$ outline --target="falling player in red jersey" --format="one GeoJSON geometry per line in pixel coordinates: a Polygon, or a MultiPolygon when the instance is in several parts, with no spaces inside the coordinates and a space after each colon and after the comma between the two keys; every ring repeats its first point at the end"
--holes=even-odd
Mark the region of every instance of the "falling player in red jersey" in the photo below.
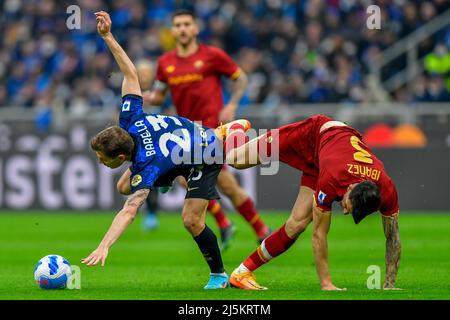
{"type": "MultiPolygon", "coordinates": [[[[202,125],[212,128],[216,128],[222,123],[228,123],[234,119],[236,109],[247,85],[247,78],[245,74],[239,67],[225,52],[218,48],[197,43],[197,37],[199,30],[194,14],[186,10],[182,10],[175,13],[172,17],[172,33],[176,41],[176,48],[160,57],[158,61],[156,79],[153,90],[144,92],[144,104],[161,105],[164,101],[167,89],[170,89],[172,100],[178,115],[194,121],[201,121],[202,125]],[[229,103],[223,108],[223,100],[221,82],[222,75],[234,80],[234,87],[229,103]]],[[[271,232],[264,223],[258,213],[251,198],[239,185],[236,178],[225,169],[220,172],[218,179],[219,188],[231,201],[236,209],[253,228],[260,242],[271,232]]],[[[235,228],[225,215],[218,202],[210,202],[208,210],[212,210],[221,230],[222,248],[226,246],[235,228]]]]}
{"type": "Polygon", "coordinates": [[[317,272],[322,290],[342,290],[333,284],[328,267],[328,250],[327,237],[331,220],[331,206],[334,201],[340,201],[344,214],[351,214],[356,225],[366,216],[380,210],[386,238],[386,274],[384,289],[394,289],[399,264],[401,248],[398,225],[398,217],[399,209],[397,192],[394,184],[386,172],[383,164],[362,141],[362,137],[358,131],[343,123],[322,115],[318,115],[299,122],[287,125],[256,138],[227,153],[227,163],[238,169],[245,169],[272,160],[278,160],[302,171],[300,190],[290,216],[284,225],[265,239],[262,243],[231,275],[230,282],[233,286],[245,289],[267,289],[256,282],[253,271],[288,249],[313,220],[313,248],[317,272]]]}

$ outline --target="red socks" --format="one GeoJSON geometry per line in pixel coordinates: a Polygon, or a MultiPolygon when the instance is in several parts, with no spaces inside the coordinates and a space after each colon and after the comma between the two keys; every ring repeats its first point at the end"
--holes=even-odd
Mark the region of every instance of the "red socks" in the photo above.
{"type": "Polygon", "coordinates": [[[236,208],[240,214],[244,217],[247,222],[251,224],[251,225],[258,237],[259,238],[261,238],[265,236],[268,230],[268,228],[264,223],[258,213],[250,197],[246,199],[246,201],[236,208]]]}
{"type": "Polygon", "coordinates": [[[220,229],[227,228],[231,223],[230,221],[225,214],[220,204],[217,200],[210,200],[208,204],[207,210],[213,215],[220,229]]]}
{"type": "Polygon", "coordinates": [[[250,271],[254,271],[255,270],[275,257],[286,251],[296,240],[288,237],[285,230],[285,224],[282,227],[273,233],[265,239],[262,243],[243,263],[246,268],[250,271]]]}

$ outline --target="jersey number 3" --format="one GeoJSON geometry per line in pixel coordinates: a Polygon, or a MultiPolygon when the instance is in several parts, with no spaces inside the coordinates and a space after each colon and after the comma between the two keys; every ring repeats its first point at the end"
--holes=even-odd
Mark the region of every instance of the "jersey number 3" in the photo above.
{"type": "Polygon", "coordinates": [[[351,136],[350,141],[351,145],[357,150],[353,155],[355,160],[359,162],[370,164],[373,164],[373,160],[370,153],[361,147],[360,142],[362,145],[362,141],[356,136],[351,136]]]}
{"type": "MultiPolygon", "coordinates": [[[[167,146],[168,142],[172,141],[181,147],[184,151],[189,152],[190,150],[191,142],[190,135],[188,130],[184,128],[180,128],[172,132],[168,132],[164,133],[160,136],[159,143],[160,149],[165,158],[169,156],[170,152],[167,146]]],[[[161,128],[167,129],[169,125],[166,120],[170,119],[178,126],[182,126],[182,123],[175,117],[156,115],[150,115],[146,117],[147,121],[151,124],[155,132],[161,130],[161,128]]]]}

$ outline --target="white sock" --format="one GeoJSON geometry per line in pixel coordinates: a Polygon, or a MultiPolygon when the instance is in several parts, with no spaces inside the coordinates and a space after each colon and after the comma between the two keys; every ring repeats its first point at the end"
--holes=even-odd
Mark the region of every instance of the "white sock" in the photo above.
{"type": "Polygon", "coordinates": [[[235,269],[235,273],[241,273],[250,272],[250,271],[242,262],[239,267],[235,269]]]}

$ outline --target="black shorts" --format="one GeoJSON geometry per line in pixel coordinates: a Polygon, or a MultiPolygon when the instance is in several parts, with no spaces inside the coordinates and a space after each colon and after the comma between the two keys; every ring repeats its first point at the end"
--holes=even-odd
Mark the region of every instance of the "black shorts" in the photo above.
{"type": "Polygon", "coordinates": [[[209,200],[215,199],[219,199],[220,197],[216,189],[217,178],[222,168],[222,164],[205,164],[203,165],[198,165],[193,168],[189,171],[189,174],[185,177],[187,181],[187,191],[185,199],[192,198],[197,198],[209,200]]]}

